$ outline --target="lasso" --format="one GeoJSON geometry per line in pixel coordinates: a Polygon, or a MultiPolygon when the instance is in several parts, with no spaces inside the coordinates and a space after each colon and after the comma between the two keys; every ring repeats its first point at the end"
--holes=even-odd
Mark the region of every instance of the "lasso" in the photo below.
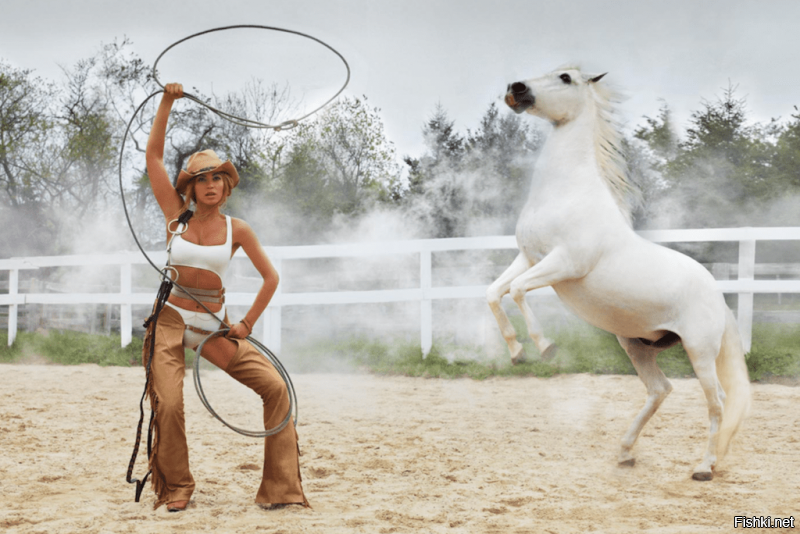
{"type": "MultiPolygon", "coordinates": [[[[167,274],[172,268],[159,268],[148,255],[142,246],[134,230],[125,198],[123,183],[123,155],[127,138],[130,133],[133,122],[141,110],[151,99],[164,91],[164,86],[157,77],[156,67],[161,58],[172,48],[190,39],[214,32],[246,28],[259,29],[289,33],[313,40],[327,48],[339,57],[345,66],[347,74],[344,84],[333,96],[321,105],[300,117],[272,125],[233,115],[215,108],[191,94],[183,93],[184,97],[205,107],[222,118],[241,126],[279,131],[294,128],[301,121],[309,117],[326,106],[342,93],[350,81],[350,68],[344,57],[335,49],[321,40],[302,32],[276,27],[257,25],[234,25],[216,28],[193,34],[178,41],[166,48],[158,57],[153,66],[153,79],[161,89],[151,94],[137,107],[128,123],[121,142],[118,171],[120,192],[125,216],[135,243],[149,264],[161,275],[162,283],[154,313],[150,320],[157,321],[157,316],[172,287],[183,288],[167,274]]],[[[228,423],[213,410],[204,394],[200,380],[199,365],[202,348],[209,339],[227,332],[231,327],[220,320],[220,329],[208,335],[197,347],[193,375],[195,388],[202,403],[211,414],[229,428],[243,435],[260,438],[276,434],[285,428],[294,415],[294,424],[297,425],[297,398],[290,376],[278,358],[265,346],[251,336],[247,336],[247,340],[270,361],[286,384],[290,403],[286,417],[277,427],[263,431],[252,431],[238,428],[228,423]]],[[[150,472],[140,481],[131,477],[140,441],[144,415],[143,402],[149,386],[151,357],[147,362],[145,391],[140,401],[140,418],[137,429],[136,441],[126,477],[127,482],[137,484],[136,495],[137,503],[150,472]]],[[[148,436],[148,458],[151,454],[152,432],[154,420],[154,411],[150,420],[148,436]]],[[[214,315],[206,306],[191,293],[186,293],[209,313],[214,315]]]]}

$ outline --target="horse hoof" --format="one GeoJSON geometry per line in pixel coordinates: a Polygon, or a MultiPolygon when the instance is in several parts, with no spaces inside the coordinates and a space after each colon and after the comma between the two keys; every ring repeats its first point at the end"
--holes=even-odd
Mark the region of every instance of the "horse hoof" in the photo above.
{"type": "Polygon", "coordinates": [[[516,355],[512,356],[511,361],[513,365],[516,365],[521,364],[526,362],[527,360],[525,353],[523,349],[520,349],[520,350],[516,355]]]}
{"type": "Polygon", "coordinates": [[[558,350],[558,346],[554,343],[551,343],[541,354],[541,360],[545,362],[551,361],[556,355],[558,350]]]}
{"type": "Polygon", "coordinates": [[[618,465],[628,467],[633,467],[635,464],[635,458],[628,458],[630,459],[623,460],[618,462],[618,465]]]}
{"type": "Polygon", "coordinates": [[[708,481],[712,480],[713,476],[713,472],[708,471],[710,472],[697,472],[693,473],[692,477],[694,480],[701,481],[708,481]]]}

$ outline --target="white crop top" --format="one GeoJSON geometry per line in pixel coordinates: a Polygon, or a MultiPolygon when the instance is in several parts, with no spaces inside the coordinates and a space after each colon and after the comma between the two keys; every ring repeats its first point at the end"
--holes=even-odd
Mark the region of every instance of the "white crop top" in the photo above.
{"type": "Polygon", "coordinates": [[[187,266],[211,271],[217,274],[222,282],[232,255],[232,225],[230,216],[225,215],[227,231],[225,243],[220,245],[206,246],[200,245],[184,240],[180,234],[175,234],[168,248],[169,264],[175,266],[187,266]]]}

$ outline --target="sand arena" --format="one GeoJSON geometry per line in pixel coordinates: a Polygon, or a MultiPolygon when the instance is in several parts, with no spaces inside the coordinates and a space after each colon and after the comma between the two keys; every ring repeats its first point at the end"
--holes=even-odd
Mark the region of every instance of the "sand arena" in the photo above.
{"type": "MultiPolygon", "coordinates": [[[[773,384],[754,384],[753,411],[739,440],[710,483],[691,481],[691,471],[706,443],[708,419],[702,392],[696,379],[672,379],[675,389],[646,428],[636,446],[637,462],[633,469],[616,466],[618,441],[644,400],[644,387],[636,376],[563,375],[548,379],[447,380],[350,374],[294,374],[293,378],[299,398],[301,469],[312,510],[295,507],[267,513],[253,503],[260,475],[261,441],[235,434],[210,416],[202,406],[187,375],[185,392],[190,454],[197,487],[190,509],[181,515],[153,509],[149,483],[141,503],[133,502],[134,490],[124,479],[135,433],[143,376],[142,368],[13,364],[0,366],[0,497],[0,530],[11,533],[160,533],[164,532],[367,533],[516,533],[653,532],[676,533],[733,532],[734,515],[788,517],[800,513],[800,443],[795,429],[800,428],[800,388],[773,384]]],[[[254,396],[251,413],[227,413],[236,396],[253,394],[233,386],[221,371],[208,371],[203,374],[204,387],[217,411],[245,425],[258,420],[260,408],[254,396]]],[[[134,476],[144,475],[142,452],[134,476]]]]}

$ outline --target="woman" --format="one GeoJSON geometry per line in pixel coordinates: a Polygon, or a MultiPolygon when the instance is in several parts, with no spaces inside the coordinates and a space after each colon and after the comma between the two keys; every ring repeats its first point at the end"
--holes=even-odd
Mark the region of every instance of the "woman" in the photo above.
{"type": "MultiPolygon", "coordinates": [[[[165,167],[163,156],[168,118],[174,101],[184,96],[181,84],[167,84],[153,123],[146,150],[147,168],[152,190],[167,222],[168,250],[173,279],[186,290],[204,303],[213,316],[187,294],[175,287],[157,319],[155,333],[148,331],[143,358],[148,359],[150,343],[154,344],[149,395],[156,414],[153,451],[150,460],[153,487],[157,497],[155,508],[166,503],[169,511],[181,511],[187,507],[195,486],[189,467],[182,394],[185,369],[184,348],[195,348],[209,333],[220,329],[220,319],[228,323],[224,303],[223,277],[231,257],[241,246],[263,278],[263,283],[251,308],[240,322],[231,326],[226,335],[213,338],[204,345],[202,356],[260,395],[263,399],[265,428],[274,428],[283,421],[289,408],[286,385],[274,367],[245,339],[273,296],[278,284],[278,275],[262,248],[254,232],[244,221],[223,215],[219,210],[239,181],[238,173],[230,161],[222,162],[211,149],[193,154],[173,187],[165,167]],[[186,225],[175,221],[193,203],[196,209],[186,225]]],[[[264,507],[275,508],[287,504],[308,505],[303,492],[299,468],[297,437],[294,425],[288,424],[280,433],[266,438],[263,476],[255,501],[264,507]]]]}

